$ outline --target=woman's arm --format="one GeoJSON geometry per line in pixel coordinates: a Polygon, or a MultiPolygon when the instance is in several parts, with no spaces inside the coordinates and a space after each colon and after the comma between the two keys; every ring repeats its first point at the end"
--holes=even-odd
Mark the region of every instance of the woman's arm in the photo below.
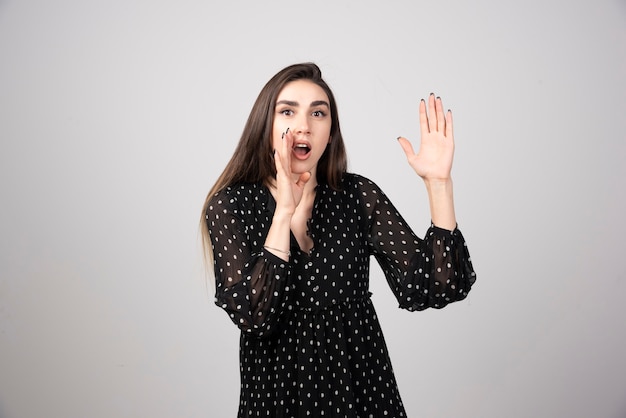
{"type": "Polygon", "coordinates": [[[252,199],[244,200],[240,208],[237,196],[240,191],[230,192],[225,190],[212,200],[207,212],[207,224],[209,228],[214,257],[214,268],[216,280],[216,304],[226,310],[230,317],[243,331],[260,337],[268,334],[274,329],[277,319],[284,309],[289,299],[290,255],[290,226],[293,215],[302,198],[304,188],[311,176],[309,172],[294,176],[291,171],[291,148],[293,144],[293,137],[287,132],[281,139],[279,149],[275,150],[275,161],[277,173],[274,189],[276,205],[272,219],[268,220],[269,226],[261,235],[249,236],[261,232],[254,219],[245,220],[242,214],[249,211],[252,199]],[[253,241],[260,244],[262,248],[254,248],[253,241]]]}
{"type": "Polygon", "coordinates": [[[285,261],[289,260],[291,220],[302,197],[306,185],[311,177],[311,173],[303,173],[295,179],[291,169],[291,158],[293,142],[293,138],[292,133],[288,130],[282,136],[279,148],[274,150],[274,157],[277,174],[274,189],[276,204],[276,208],[270,229],[265,242],[265,249],[271,252],[285,261]]]}
{"type": "Polygon", "coordinates": [[[402,308],[410,310],[422,310],[430,307],[441,308],[452,302],[464,299],[467,295],[476,279],[468,250],[463,236],[459,229],[448,230],[431,225],[423,239],[418,238],[384,193],[372,182],[364,179],[358,183],[358,195],[363,201],[364,217],[367,221],[367,233],[369,250],[379,263],[392,290],[402,308]]]}
{"type": "Polygon", "coordinates": [[[213,254],[215,280],[216,284],[215,303],[226,311],[231,319],[243,332],[260,337],[269,335],[275,327],[279,317],[289,302],[290,264],[261,247],[268,229],[261,227],[264,222],[270,223],[270,219],[259,220],[256,213],[250,214],[250,203],[253,199],[254,193],[244,187],[234,190],[226,189],[215,196],[209,204],[206,215],[206,220],[210,235],[213,254]],[[246,205],[240,205],[238,199],[241,194],[246,205]]]}
{"type": "Polygon", "coordinates": [[[373,193],[379,197],[369,205],[376,208],[371,214],[370,235],[371,251],[381,266],[392,289],[402,307],[411,310],[420,310],[430,307],[441,308],[452,302],[465,299],[476,278],[463,235],[457,228],[451,174],[454,151],[454,137],[451,111],[444,112],[441,99],[431,93],[427,102],[420,100],[419,117],[421,140],[419,150],[415,153],[411,144],[405,137],[397,138],[412,168],[423,180],[427,189],[432,223],[423,240],[417,237],[382,192],[373,193]]]}
{"type": "Polygon", "coordinates": [[[453,230],[457,225],[454,207],[451,172],[454,150],[454,142],[452,116],[450,109],[444,113],[442,102],[440,98],[431,93],[428,99],[428,115],[425,101],[421,99],[419,107],[419,116],[421,139],[419,151],[415,153],[411,144],[406,138],[399,137],[398,140],[404,151],[411,166],[424,181],[428,192],[431,216],[434,225],[447,230],[453,230]]]}

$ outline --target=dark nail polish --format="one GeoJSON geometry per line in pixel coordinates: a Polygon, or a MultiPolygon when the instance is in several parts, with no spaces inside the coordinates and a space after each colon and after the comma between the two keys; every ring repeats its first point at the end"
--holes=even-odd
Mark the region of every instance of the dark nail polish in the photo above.
{"type": "Polygon", "coordinates": [[[285,133],[282,133],[281,138],[282,139],[284,139],[285,133]]]}
{"type": "Polygon", "coordinates": [[[288,127],[285,133],[288,133],[290,128],[288,127]]]}

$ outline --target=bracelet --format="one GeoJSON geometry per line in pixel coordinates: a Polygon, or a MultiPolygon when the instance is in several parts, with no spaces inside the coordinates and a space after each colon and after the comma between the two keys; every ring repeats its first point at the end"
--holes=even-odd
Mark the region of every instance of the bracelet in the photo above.
{"type": "Polygon", "coordinates": [[[289,257],[291,254],[291,252],[289,251],[285,251],[275,248],[267,246],[263,246],[263,248],[267,250],[272,250],[281,253],[285,254],[289,257]]]}

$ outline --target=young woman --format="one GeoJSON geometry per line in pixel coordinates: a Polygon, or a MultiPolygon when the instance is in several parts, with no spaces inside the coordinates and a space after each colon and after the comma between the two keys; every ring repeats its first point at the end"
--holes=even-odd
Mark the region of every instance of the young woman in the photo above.
{"type": "Polygon", "coordinates": [[[216,285],[216,302],[241,330],[240,349],[241,390],[238,417],[293,417],[316,416],[349,417],[401,417],[405,414],[386,346],[369,293],[369,257],[376,257],[401,307],[413,311],[430,307],[439,308],[466,297],[476,279],[463,236],[456,226],[450,173],[454,149],[451,111],[444,113],[441,100],[432,95],[418,107],[422,140],[417,154],[406,138],[398,138],[411,166],[424,181],[429,197],[432,223],[424,239],[418,238],[379,188],[367,178],[347,172],[346,156],[334,97],[315,63],[291,65],[275,75],[263,88],[254,105],[234,154],[208,195],[201,215],[205,249],[213,262],[216,285]]]}

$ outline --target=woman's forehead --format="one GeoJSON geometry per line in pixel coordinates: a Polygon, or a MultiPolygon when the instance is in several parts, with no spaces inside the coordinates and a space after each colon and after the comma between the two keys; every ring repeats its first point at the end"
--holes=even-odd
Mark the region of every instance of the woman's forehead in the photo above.
{"type": "Polygon", "coordinates": [[[324,89],[312,81],[304,79],[289,82],[282,88],[277,97],[277,101],[287,99],[297,101],[300,99],[304,101],[316,101],[321,100],[328,101],[328,97],[324,89]]]}

